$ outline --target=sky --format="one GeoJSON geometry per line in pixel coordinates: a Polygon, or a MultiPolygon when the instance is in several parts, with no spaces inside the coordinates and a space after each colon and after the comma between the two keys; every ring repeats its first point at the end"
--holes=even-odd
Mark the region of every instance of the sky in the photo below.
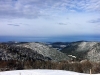
{"type": "Polygon", "coordinates": [[[83,40],[96,41],[100,41],[100,2],[99,0],[0,0],[0,41],[8,41],[12,40],[23,41],[70,41],[83,40]]]}

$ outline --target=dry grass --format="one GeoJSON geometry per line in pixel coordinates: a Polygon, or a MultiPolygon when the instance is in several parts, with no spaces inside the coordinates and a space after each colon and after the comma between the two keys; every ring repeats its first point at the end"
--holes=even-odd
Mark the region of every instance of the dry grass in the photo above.
{"type": "Polygon", "coordinates": [[[20,61],[0,61],[0,69],[1,71],[8,70],[15,70],[30,69],[53,69],[62,70],[66,70],[78,72],[83,73],[90,73],[90,68],[92,72],[93,73],[100,73],[100,63],[96,63],[88,61],[85,61],[81,63],[79,62],[75,62],[71,63],[73,62],[63,61],[59,62],[45,61],[41,61],[37,60],[35,61],[22,61],[24,62],[20,61]]]}

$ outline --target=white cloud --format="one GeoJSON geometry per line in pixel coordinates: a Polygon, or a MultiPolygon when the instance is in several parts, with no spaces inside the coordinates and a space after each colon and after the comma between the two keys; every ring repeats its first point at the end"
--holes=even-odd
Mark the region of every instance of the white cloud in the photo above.
{"type": "Polygon", "coordinates": [[[0,35],[18,36],[27,36],[42,37],[48,37],[63,36],[81,35],[92,35],[92,34],[94,35],[95,33],[99,34],[99,32],[97,29],[96,31],[94,30],[98,28],[96,28],[95,24],[88,23],[87,21],[91,19],[93,19],[91,18],[95,16],[92,14],[88,15],[90,14],[82,14],[74,13],[74,16],[73,13],[69,13],[71,14],[68,14],[68,18],[70,19],[65,18],[67,17],[67,14],[62,16],[57,17],[57,18],[55,17],[52,19],[36,18],[38,19],[11,19],[11,21],[6,22],[6,20],[2,21],[0,21],[0,22],[2,25],[0,27],[0,35]],[[20,25],[19,27],[17,26],[18,27],[10,25],[9,25],[7,24],[20,25]],[[13,21],[12,22],[12,23],[9,22],[13,21]],[[24,25],[27,24],[29,25],[24,25]]]}
{"type": "Polygon", "coordinates": [[[89,23],[99,23],[100,25],[100,18],[96,18],[98,19],[90,20],[89,23]]]}
{"type": "Polygon", "coordinates": [[[3,19],[3,17],[8,17],[23,18],[36,18],[42,15],[54,15],[52,14],[58,12],[58,13],[62,11],[62,12],[66,12],[64,11],[68,12],[71,11],[69,12],[73,11],[71,10],[79,12],[80,11],[91,11],[100,12],[100,1],[98,0],[79,0],[81,1],[77,0],[41,0],[43,1],[39,0],[0,0],[0,15],[3,19]]]}

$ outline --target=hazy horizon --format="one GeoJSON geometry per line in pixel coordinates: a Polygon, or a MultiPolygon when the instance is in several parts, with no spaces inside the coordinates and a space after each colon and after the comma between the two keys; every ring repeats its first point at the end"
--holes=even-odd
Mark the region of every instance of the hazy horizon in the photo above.
{"type": "Polygon", "coordinates": [[[0,42],[4,42],[13,41],[26,42],[68,42],[81,41],[96,41],[100,42],[100,36],[69,36],[55,37],[36,37],[22,36],[0,36],[0,42]]]}

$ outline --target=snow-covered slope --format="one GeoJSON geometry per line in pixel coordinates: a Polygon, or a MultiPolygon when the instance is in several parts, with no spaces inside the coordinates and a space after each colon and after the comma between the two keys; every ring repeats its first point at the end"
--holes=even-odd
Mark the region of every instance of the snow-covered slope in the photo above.
{"type": "Polygon", "coordinates": [[[69,59],[68,56],[67,56],[63,53],[53,48],[48,46],[43,43],[37,43],[34,42],[30,43],[21,44],[18,46],[29,48],[34,51],[35,51],[40,54],[44,56],[44,57],[48,57],[55,61],[68,60],[69,59]]]}
{"type": "Polygon", "coordinates": [[[81,41],[79,42],[75,42],[71,43],[63,49],[61,50],[62,52],[67,54],[70,55],[76,56],[79,60],[82,59],[80,60],[87,59],[91,61],[100,62],[100,42],[89,42],[85,41],[81,41]]]}
{"type": "MultiPolygon", "coordinates": [[[[18,70],[14,71],[10,71],[0,72],[0,75],[90,75],[90,74],[86,74],[74,72],[69,71],[57,70],[18,70]]],[[[100,74],[91,74],[92,75],[100,75],[100,74]]]]}

